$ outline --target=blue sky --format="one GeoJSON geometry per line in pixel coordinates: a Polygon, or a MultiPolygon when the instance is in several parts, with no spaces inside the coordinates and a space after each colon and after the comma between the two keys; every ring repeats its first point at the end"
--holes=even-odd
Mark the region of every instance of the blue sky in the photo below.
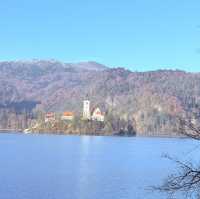
{"type": "Polygon", "coordinates": [[[93,0],[7,0],[5,1],[1,0],[0,7],[0,60],[26,60],[35,58],[38,59],[55,59],[66,62],[74,62],[92,60],[111,66],[122,66],[137,71],[142,71],[160,69],[180,69],[190,71],[200,71],[200,0],[93,0]]]}

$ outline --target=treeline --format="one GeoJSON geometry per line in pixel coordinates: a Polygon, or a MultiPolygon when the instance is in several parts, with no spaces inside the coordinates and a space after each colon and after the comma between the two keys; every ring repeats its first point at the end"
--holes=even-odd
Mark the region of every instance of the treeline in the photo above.
{"type": "Polygon", "coordinates": [[[26,129],[27,128],[32,125],[32,123],[36,121],[36,114],[34,113],[34,109],[39,102],[35,101],[21,101],[19,102],[8,102],[1,104],[0,105],[0,130],[3,129],[22,130],[26,129]]]}

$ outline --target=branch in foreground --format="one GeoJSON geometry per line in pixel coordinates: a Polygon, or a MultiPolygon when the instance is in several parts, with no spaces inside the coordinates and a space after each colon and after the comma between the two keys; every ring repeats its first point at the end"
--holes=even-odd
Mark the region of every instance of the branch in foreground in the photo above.
{"type": "MultiPolygon", "coordinates": [[[[176,195],[180,193],[184,195],[186,199],[187,198],[191,198],[200,199],[200,165],[196,166],[194,165],[190,162],[184,162],[167,156],[165,157],[169,159],[176,163],[178,167],[178,169],[177,173],[170,175],[165,181],[162,186],[157,187],[153,187],[154,190],[156,190],[167,193],[170,195],[168,196],[172,198],[176,195]]],[[[195,126],[191,121],[188,121],[184,119],[179,118],[180,126],[180,134],[196,140],[200,140],[200,127],[195,126]]]]}
{"type": "Polygon", "coordinates": [[[176,163],[179,169],[177,173],[169,176],[163,184],[162,186],[157,187],[153,187],[154,190],[158,190],[159,191],[168,193],[171,197],[178,193],[183,193],[186,197],[187,198],[193,198],[191,197],[200,198],[200,168],[198,167],[196,167],[190,163],[181,162],[181,161],[174,159],[168,156],[165,156],[169,159],[176,163]]]}
{"type": "Polygon", "coordinates": [[[180,126],[179,129],[180,134],[181,134],[188,137],[193,139],[200,140],[200,127],[195,126],[191,121],[188,121],[184,119],[180,118],[179,119],[180,126]]]}

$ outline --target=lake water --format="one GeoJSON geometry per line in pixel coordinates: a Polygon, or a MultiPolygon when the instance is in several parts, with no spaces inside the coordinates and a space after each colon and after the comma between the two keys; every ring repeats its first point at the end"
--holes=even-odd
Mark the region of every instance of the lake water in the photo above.
{"type": "Polygon", "coordinates": [[[168,153],[169,155],[179,157],[180,159],[189,158],[199,143],[188,139],[149,138],[112,137],[68,136],[38,135],[6,134],[0,134],[0,198],[5,199],[147,199],[164,198],[166,197],[162,194],[149,191],[149,186],[157,185],[175,168],[169,160],[162,158],[163,154],[168,153]]]}

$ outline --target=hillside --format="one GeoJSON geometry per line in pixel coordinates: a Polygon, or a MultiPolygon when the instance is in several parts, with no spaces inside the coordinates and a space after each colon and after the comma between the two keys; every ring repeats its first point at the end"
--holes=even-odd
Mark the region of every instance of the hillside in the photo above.
{"type": "Polygon", "coordinates": [[[82,102],[86,97],[90,99],[93,105],[99,105],[107,114],[109,119],[112,116],[112,120],[128,122],[132,123],[139,134],[145,135],[154,134],[159,135],[170,134],[178,129],[177,124],[174,118],[179,115],[191,118],[197,122],[199,117],[200,93],[200,73],[189,73],[182,71],[163,70],[148,72],[134,72],[121,68],[111,68],[95,62],[83,62],[74,64],[70,63],[63,63],[52,60],[34,60],[32,61],[0,62],[0,128],[16,128],[17,125],[23,128],[27,125],[22,122],[25,118],[31,121],[34,113],[40,111],[44,112],[51,111],[59,112],[68,111],[72,111],[81,114],[82,108],[82,102]],[[195,113],[194,117],[191,113],[195,113]]]}

